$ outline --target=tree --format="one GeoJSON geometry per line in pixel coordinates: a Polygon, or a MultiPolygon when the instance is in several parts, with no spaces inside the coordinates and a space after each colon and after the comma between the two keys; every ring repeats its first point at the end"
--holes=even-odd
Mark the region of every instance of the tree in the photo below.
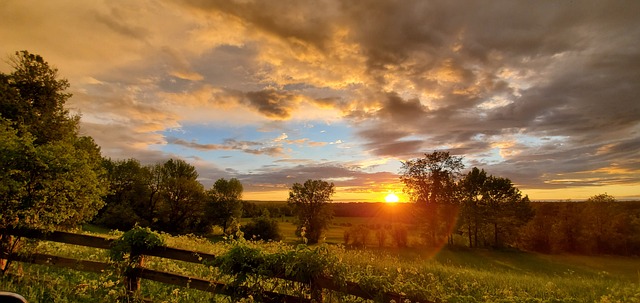
{"type": "MultiPolygon", "coordinates": [[[[9,74],[0,74],[0,210],[0,229],[21,228],[34,228],[48,230],[75,226],[91,219],[103,205],[101,197],[106,194],[106,184],[101,163],[100,149],[90,137],[78,136],[79,117],[70,115],[63,105],[71,95],[65,92],[69,85],[65,79],[57,79],[57,70],[52,68],[39,56],[23,51],[17,53],[12,60],[14,71],[9,74]]],[[[10,248],[16,245],[18,240],[6,234],[0,236],[0,253],[10,252],[10,248]]]]}
{"type": "Polygon", "coordinates": [[[460,170],[464,168],[462,157],[452,156],[448,152],[440,151],[435,151],[430,154],[425,154],[423,158],[412,159],[402,163],[400,180],[404,183],[406,192],[418,208],[417,213],[420,217],[419,222],[423,223],[422,228],[429,244],[437,245],[446,238],[451,244],[453,240],[450,233],[454,226],[457,211],[456,198],[456,182],[460,174],[460,170]]]}
{"type": "Polygon", "coordinates": [[[499,235],[504,234],[505,236],[517,233],[517,228],[527,223],[533,217],[533,213],[528,196],[523,197],[520,191],[511,182],[508,178],[489,176],[485,182],[481,192],[484,211],[484,215],[488,224],[492,225],[493,229],[494,246],[501,246],[499,235]]]}
{"type": "Polygon", "coordinates": [[[175,159],[171,159],[163,163],[159,170],[161,179],[159,193],[160,197],[158,209],[158,221],[156,225],[159,229],[171,232],[187,233],[190,232],[200,232],[205,230],[207,225],[204,219],[204,190],[201,184],[197,181],[198,175],[196,168],[183,160],[175,159]]]}
{"type": "Polygon", "coordinates": [[[242,199],[243,187],[240,181],[234,177],[229,180],[221,178],[214,183],[211,189],[207,191],[207,217],[210,223],[221,226],[224,232],[226,233],[234,222],[235,222],[242,216],[243,204],[242,199]]]}
{"type": "Polygon", "coordinates": [[[67,80],[58,78],[57,69],[50,67],[46,61],[39,55],[31,54],[27,51],[15,52],[15,56],[10,59],[14,72],[8,75],[0,74],[0,110],[3,117],[21,126],[20,133],[28,132],[34,136],[34,144],[38,145],[66,138],[70,135],[75,136],[77,132],[79,117],[70,115],[64,104],[72,96],[65,90],[70,86],[67,80]]]}
{"type": "MultiPolygon", "coordinates": [[[[484,236],[491,237],[495,246],[502,245],[500,235],[506,237],[515,237],[518,233],[518,228],[528,222],[534,215],[527,196],[523,197],[521,193],[512,183],[509,179],[488,175],[485,171],[474,167],[457,183],[457,194],[462,204],[461,211],[459,217],[458,228],[465,228],[467,234],[470,247],[479,246],[479,237],[484,236]]],[[[482,237],[485,243],[489,241],[482,237]]]]}
{"type": "Polygon", "coordinates": [[[611,244],[614,234],[612,221],[615,212],[613,208],[616,201],[614,197],[605,193],[601,194],[595,195],[587,199],[581,213],[583,228],[583,236],[582,242],[587,247],[587,251],[593,253],[612,253],[611,244]]]}
{"type": "Polygon", "coordinates": [[[148,207],[147,203],[151,194],[151,190],[148,185],[151,177],[151,167],[147,166],[142,166],[139,161],[134,159],[119,160],[103,159],[103,165],[106,170],[109,181],[109,194],[104,198],[106,205],[100,212],[95,221],[99,225],[122,230],[128,230],[132,228],[137,224],[144,227],[149,226],[153,220],[155,212],[155,207],[148,207]]]}
{"type": "Polygon", "coordinates": [[[331,201],[331,196],[335,193],[334,184],[319,180],[307,180],[304,184],[294,183],[289,192],[288,204],[294,207],[294,211],[298,217],[298,232],[304,231],[304,236],[310,244],[318,243],[321,236],[328,226],[333,217],[330,205],[331,201]]]}
{"type": "Polygon", "coordinates": [[[0,228],[12,228],[23,227],[49,229],[74,226],[91,219],[103,205],[101,197],[106,193],[106,184],[101,163],[100,149],[90,137],[78,136],[78,117],[71,117],[64,108],[64,103],[71,96],[64,91],[68,86],[67,80],[57,80],[57,70],[51,69],[42,57],[23,51],[17,53],[12,60],[15,71],[10,74],[0,74],[0,149],[0,208],[3,212],[0,216],[0,228]]]}
{"type": "Polygon", "coordinates": [[[483,221],[482,210],[482,192],[487,179],[487,175],[485,171],[475,167],[459,181],[457,191],[462,206],[458,222],[458,227],[466,228],[468,239],[469,247],[478,246],[478,233],[483,221]]]}
{"type": "Polygon", "coordinates": [[[276,220],[268,216],[268,214],[253,218],[252,218],[251,222],[241,227],[241,229],[244,234],[244,238],[248,240],[269,240],[278,241],[282,239],[278,223],[276,220]]]}

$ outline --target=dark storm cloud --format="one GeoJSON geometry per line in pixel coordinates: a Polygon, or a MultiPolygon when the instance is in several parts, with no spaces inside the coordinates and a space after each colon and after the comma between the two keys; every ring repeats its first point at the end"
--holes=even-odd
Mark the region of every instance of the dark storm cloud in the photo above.
{"type": "Polygon", "coordinates": [[[245,101],[249,106],[254,108],[267,117],[275,119],[286,119],[290,117],[291,108],[294,104],[294,96],[286,92],[280,92],[273,90],[263,90],[259,91],[247,92],[245,101]]]}
{"type": "Polygon", "coordinates": [[[405,123],[414,121],[427,115],[428,109],[420,103],[420,100],[416,98],[408,100],[404,100],[395,93],[389,93],[388,98],[383,107],[379,112],[380,115],[389,117],[389,118],[398,122],[398,123],[403,122],[405,123]]]}
{"type": "Polygon", "coordinates": [[[330,31],[326,30],[330,24],[327,18],[334,6],[333,1],[318,1],[311,5],[303,2],[277,1],[254,1],[250,2],[232,1],[208,1],[184,0],[179,1],[197,9],[209,12],[213,11],[228,14],[243,21],[250,27],[267,33],[271,35],[288,39],[310,43],[316,47],[323,47],[323,41],[327,40],[330,31]]]}
{"type": "MultiPolygon", "coordinates": [[[[501,172],[522,183],[540,186],[566,186],[570,183],[546,184],[543,175],[550,176],[622,166],[632,172],[630,157],[640,157],[640,149],[607,148],[597,155],[592,150],[608,144],[615,146],[632,146],[639,136],[640,102],[640,23],[634,14],[640,7],[638,3],[572,2],[515,2],[463,3],[454,1],[408,2],[398,5],[383,1],[359,5],[345,2],[343,6],[350,18],[355,38],[364,50],[370,74],[379,82],[388,85],[394,74],[433,94],[436,98],[402,98],[393,93],[383,92],[391,98],[379,103],[381,107],[358,134],[367,141],[365,145],[374,154],[388,156],[407,155],[441,146],[469,154],[482,154],[494,147],[491,140],[519,135],[540,138],[551,136],[563,137],[563,144],[540,145],[521,142],[505,149],[518,149],[499,166],[501,172]],[[489,105],[500,100],[505,100],[504,104],[489,105]],[[425,104],[433,104],[431,111],[425,104]]],[[[577,182],[570,186],[589,184],[584,182],[577,182]]],[[[637,172],[628,178],[639,179],[637,172]]]]}

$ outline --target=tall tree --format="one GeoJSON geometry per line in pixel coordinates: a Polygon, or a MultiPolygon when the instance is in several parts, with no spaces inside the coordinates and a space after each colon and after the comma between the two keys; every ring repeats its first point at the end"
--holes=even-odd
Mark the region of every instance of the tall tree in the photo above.
{"type": "Polygon", "coordinates": [[[229,180],[221,178],[214,183],[211,189],[206,192],[207,198],[207,219],[213,224],[221,226],[224,232],[227,233],[232,224],[241,218],[243,206],[242,200],[243,187],[240,181],[234,177],[229,180]]]}
{"type": "Polygon", "coordinates": [[[601,194],[595,195],[587,199],[581,213],[583,228],[582,243],[587,247],[587,251],[591,253],[606,253],[611,252],[611,240],[614,234],[612,220],[614,217],[614,205],[616,200],[613,196],[606,194],[601,194]]]}
{"type": "Polygon", "coordinates": [[[437,245],[446,238],[450,243],[454,240],[450,234],[454,227],[457,209],[456,192],[456,182],[463,168],[462,157],[452,156],[449,152],[441,151],[435,151],[430,154],[425,154],[423,158],[412,159],[402,163],[400,180],[405,184],[405,190],[417,207],[417,213],[420,217],[418,222],[422,222],[422,228],[426,239],[430,244],[437,245]]]}
{"type": "Polygon", "coordinates": [[[522,197],[521,192],[512,183],[508,178],[489,176],[485,182],[482,191],[482,200],[485,210],[484,215],[488,224],[492,225],[493,229],[493,238],[495,246],[501,246],[500,235],[507,236],[517,233],[517,228],[527,223],[533,217],[533,213],[528,196],[522,197]]]}
{"type": "Polygon", "coordinates": [[[57,79],[57,70],[50,67],[41,57],[22,50],[11,60],[15,72],[8,74],[0,74],[0,157],[0,208],[3,212],[0,216],[0,227],[25,227],[51,229],[58,227],[73,226],[91,219],[103,205],[101,197],[106,193],[106,184],[101,163],[100,149],[91,138],[78,136],[78,117],[71,117],[63,105],[70,96],[66,91],[69,83],[63,79],[57,79]]]}
{"type": "MultiPolygon", "coordinates": [[[[75,226],[91,219],[103,205],[102,197],[106,192],[106,184],[101,163],[100,150],[91,138],[78,136],[78,117],[70,115],[63,105],[70,96],[66,91],[68,84],[67,80],[57,78],[57,70],[53,69],[39,56],[23,51],[17,53],[12,60],[14,71],[9,74],[0,74],[0,210],[0,228],[19,228],[23,227],[49,230],[75,226]]],[[[18,241],[10,236],[0,234],[0,254],[6,252],[18,241]]],[[[0,263],[0,267],[7,267],[0,263]]]]}
{"type": "Polygon", "coordinates": [[[304,184],[294,183],[289,192],[288,204],[293,206],[294,210],[298,217],[298,232],[304,231],[304,236],[310,244],[318,243],[324,231],[328,228],[329,224],[333,217],[333,212],[330,204],[331,198],[335,192],[334,185],[335,184],[320,180],[306,180],[304,184]]]}
{"type": "Polygon", "coordinates": [[[109,193],[104,199],[106,204],[97,217],[95,222],[100,225],[123,230],[129,230],[137,224],[145,227],[150,225],[156,209],[147,207],[147,202],[151,194],[151,190],[148,185],[151,176],[150,167],[141,165],[139,161],[134,159],[120,160],[103,159],[103,165],[107,172],[110,186],[109,193]]]}
{"type": "Polygon", "coordinates": [[[189,232],[202,231],[206,223],[204,220],[204,190],[202,185],[197,181],[198,175],[195,167],[180,159],[171,159],[163,163],[160,169],[161,179],[159,195],[161,199],[158,206],[159,214],[159,218],[157,225],[160,229],[172,232],[178,232],[182,233],[189,232]]]}
{"type": "Polygon", "coordinates": [[[34,144],[38,145],[53,141],[60,140],[76,135],[79,117],[70,115],[68,110],[63,106],[72,95],[66,92],[69,86],[67,79],[58,79],[58,70],[51,67],[41,56],[32,54],[27,51],[19,51],[10,60],[14,72],[8,75],[0,74],[0,112],[3,117],[23,127],[19,131],[31,133],[34,137],[34,144]]]}
{"type": "Polygon", "coordinates": [[[488,177],[485,171],[474,167],[471,171],[464,176],[459,182],[457,191],[462,205],[460,215],[459,214],[458,226],[466,229],[469,247],[478,246],[478,234],[481,227],[483,218],[482,213],[482,192],[486,181],[488,177]]]}

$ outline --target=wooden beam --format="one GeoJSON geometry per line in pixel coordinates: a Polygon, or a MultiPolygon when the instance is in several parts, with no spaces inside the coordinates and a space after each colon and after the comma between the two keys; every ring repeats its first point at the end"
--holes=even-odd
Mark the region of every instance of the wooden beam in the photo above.
{"type": "Polygon", "coordinates": [[[81,271],[100,273],[109,268],[111,264],[100,262],[74,259],[68,258],[45,254],[35,253],[36,254],[24,255],[14,253],[10,255],[10,259],[21,262],[43,265],[48,265],[57,267],[68,268],[81,271]]]}
{"type": "MultiPolygon", "coordinates": [[[[246,287],[230,285],[222,282],[213,281],[196,278],[144,268],[139,268],[137,275],[142,278],[168,284],[170,284],[224,295],[229,296],[240,293],[249,293],[250,289],[246,287]]],[[[268,302],[289,302],[293,303],[302,302],[311,302],[311,300],[294,296],[265,291],[261,294],[266,296],[262,299],[268,302]]]]}
{"type": "Polygon", "coordinates": [[[158,247],[142,252],[146,255],[161,257],[170,259],[183,261],[193,263],[201,264],[206,261],[210,262],[214,260],[216,256],[212,254],[201,252],[187,250],[175,248],[167,247],[158,247]]]}

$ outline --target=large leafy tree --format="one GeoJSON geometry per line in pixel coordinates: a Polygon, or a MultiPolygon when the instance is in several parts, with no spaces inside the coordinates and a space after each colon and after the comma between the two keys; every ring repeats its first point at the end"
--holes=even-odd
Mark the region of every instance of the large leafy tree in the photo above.
{"type": "Polygon", "coordinates": [[[91,138],[78,135],[78,117],[70,115],[63,105],[70,96],[65,90],[69,87],[67,80],[57,78],[57,70],[51,67],[39,56],[24,51],[16,53],[12,60],[14,72],[0,75],[0,180],[0,206],[1,212],[0,227],[5,228],[27,227],[45,229],[52,229],[73,226],[91,219],[103,205],[101,197],[106,193],[106,184],[101,163],[100,150],[91,138]]]}
{"type": "Polygon", "coordinates": [[[466,229],[469,245],[471,247],[478,245],[478,240],[479,230],[483,223],[482,194],[485,182],[486,182],[488,177],[485,171],[475,167],[458,182],[458,193],[461,204],[461,210],[458,222],[458,227],[466,229]]]}
{"type": "Polygon", "coordinates": [[[462,157],[452,156],[449,152],[441,151],[435,151],[430,154],[425,154],[423,158],[412,159],[402,163],[400,180],[404,183],[406,191],[410,194],[411,200],[419,204],[446,203],[452,203],[455,198],[455,182],[464,166],[462,162],[462,157]]]}
{"type": "Polygon", "coordinates": [[[458,227],[463,229],[467,234],[470,247],[480,245],[478,238],[482,238],[484,243],[488,243],[490,237],[494,246],[500,246],[508,238],[516,236],[520,227],[528,222],[534,215],[527,196],[523,196],[519,189],[515,187],[510,179],[488,175],[485,171],[474,167],[471,171],[466,174],[458,183],[458,195],[462,205],[459,217],[458,227]]]}
{"type": "Polygon", "coordinates": [[[207,198],[207,217],[210,223],[221,226],[225,233],[228,231],[232,224],[241,218],[243,206],[242,201],[243,186],[239,180],[235,178],[232,178],[228,180],[221,178],[214,183],[211,189],[206,192],[207,198]]]}
{"type": "Polygon", "coordinates": [[[157,199],[150,198],[152,192],[149,184],[152,176],[150,166],[144,166],[136,159],[118,160],[104,159],[103,166],[105,167],[110,184],[109,193],[104,199],[106,203],[105,207],[101,210],[95,221],[98,225],[124,230],[129,230],[137,224],[144,226],[149,226],[156,214],[155,204],[152,207],[150,201],[157,201],[157,199]]]}
{"type": "Polygon", "coordinates": [[[292,206],[298,217],[298,232],[304,232],[304,236],[310,244],[318,243],[324,231],[328,228],[329,224],[333,217],[333,211],[330,204],[331,198],[335,192],[334,184],[321,180],[307,180],[304,184],[294,183],[291,187],[288,200],[288,204],[292,206]]]}
{"type": "Polygon", "coordinates": [[[19,51],[10,60],[14,71],[10,74],[0,74],[0,110],[3,117],[21,126],[20,134],[29,133],[33,135],[35,146],[54,141],[68,139],[69,135],[76,136],[79,117],[70,115],[69,111],[64,106],[66,102],[72,95],[65,90],[70,86],[68,80],[59,78],[57,69],[51,67],[41,56],[32,54],[27,51],[19,51]]]}
{"type": "Polygon", "coordinates": [[[525,225],[533,216],[533,213],[528,196],[523,196],[519,189],[518,190],[508,178],[489,176],[484,184],[482,192],[482,202],[485,209],[484,213],[487,223],[493,227],[493,240],[494,246],[502,246],[503,243],[500,237],[502,235],[505,239],[518,233],[518,227],[525,225]]]}
{"type": "MultiPolygon", "coordinates": [[[[102,197],[107,189],[101,162],[100,150],[91,138],[78,135],[79,117],[70,115],[63,105],[70,96],[66,91],[69,85],[67,80],[57,78],[57,70],[49,66],[42,57],[23,51],[17,53],[11,60],[14,70],[11,74],[0,74],[0,229],[31,228],[50,230],[76,226],[91,219],[103,205],[102,197]]],[[[19,241],[8,235],[0,233],[0,253],[10,251],[19,241]]]]}
{"type": "Polygon", "coordinates": [[[445,151],[434,151],[433,153],[425,154],[423,158],[412,159],[402,163],[400,180],[405,184],[405,190],[417,207],[416,213],[426,240],[429,244],[437,245],[447,239],[451,244],[453,240],[451,233],[454,227],[457,210],[456,189],[456,182],[463,168],[462,157],[454,156],[445,151]]]}
{"type": "Polygon", "coordinates": [[[116,160],[104,159],[103,164],[107,170],[110,183],[110,190],[105,200],[107,204],[98,217],[95,223],[112,228],[129,229],[136,224],[170,232],[185,233],[206,231],[208,223],[205,214],[206,207],[205,202],[206,198],[203,187],[197,180],[198,174],[195,167],[182,160],[172,159],[151,165],[142,166],[136,159],[116,160]]]}
{"type": "Polygon", "coordinates": [[[159,229],[165,230],[171,232],[179,232],[181,233],[202,231],[205,227],[206,223],[204,220],[204,189],[201,183],[197,182],[198,174],[195,167],[180,159],[170,159],[162,164],[159,168],[160,181],[159,185],[158,218],[156,225],[159,229]]]}

